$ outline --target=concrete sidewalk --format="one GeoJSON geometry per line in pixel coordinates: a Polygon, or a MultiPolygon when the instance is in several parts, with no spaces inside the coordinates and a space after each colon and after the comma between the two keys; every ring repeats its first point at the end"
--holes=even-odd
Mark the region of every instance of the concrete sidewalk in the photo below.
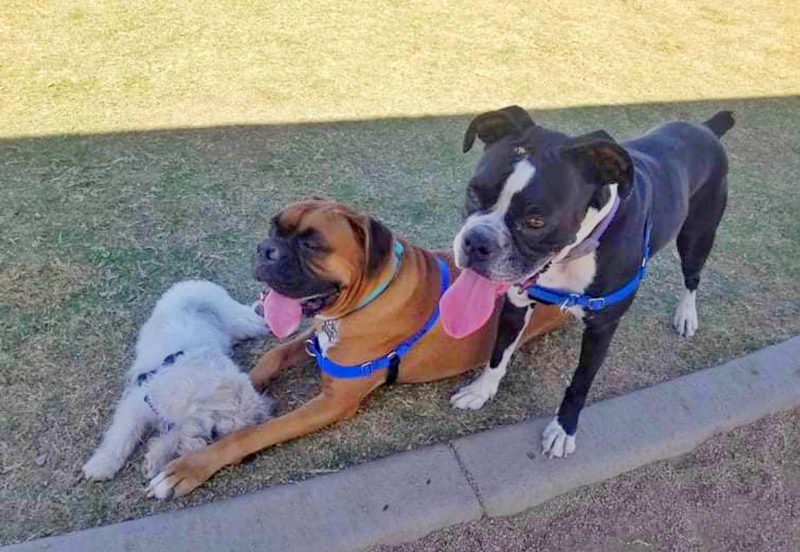
{"type": "Polygon", "coordinates": [[[575,454],[564,461],[542,458],[538,446],[540,433],[549,420],[542,418],[489,431],[380,460],[296,484],[270,488],[248,495],[184,510],[3,548],[2,551],[141,551],[157,549],[192,552],[238,550],[354,550],[378,543],[391,544],[416,539],[436,529],[487,516],[503,516],[516,513],[578,487],[600,481],[651,462],[686,453],[713,435],[756,420],[764,416],[800,405],[800,336],[733,361],[621,397],[591,405],[583,412],[575,454]]]}

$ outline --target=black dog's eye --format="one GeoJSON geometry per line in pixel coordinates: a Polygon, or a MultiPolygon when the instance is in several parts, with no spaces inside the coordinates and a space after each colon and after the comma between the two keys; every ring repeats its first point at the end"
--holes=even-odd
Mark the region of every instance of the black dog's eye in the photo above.
{"type": "Polygon", "coordinates": [[[524,222],[525,226],[530,229],[538,229],[544,226],[544,220],[540,217],[536,215],[532,215],[525,218],[524,222]]]}
{"type": "Polygon", "coordinates": [[[541,216],[532,214],[526,216],[521,220],[517,224],[517,228],[521,231],[534,231],[540,229],[545,225],[545,221],[541,216]]]}

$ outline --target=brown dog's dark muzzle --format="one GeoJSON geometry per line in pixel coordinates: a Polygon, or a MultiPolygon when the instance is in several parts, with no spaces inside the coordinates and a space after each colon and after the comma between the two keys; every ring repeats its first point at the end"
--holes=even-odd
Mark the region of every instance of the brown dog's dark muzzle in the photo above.
{"type": "Polygon", "coordinates": [[[253,274],[256,280],[265,284],[270,288],[287,297],[298,299],[328,297],[338,291],[338,287],[335,283],[323,280],[317,276],[307,267],[306,262],[287,239],[279,237],[271,237],[260,242],[257,246],[254,258],[253,274]]]}

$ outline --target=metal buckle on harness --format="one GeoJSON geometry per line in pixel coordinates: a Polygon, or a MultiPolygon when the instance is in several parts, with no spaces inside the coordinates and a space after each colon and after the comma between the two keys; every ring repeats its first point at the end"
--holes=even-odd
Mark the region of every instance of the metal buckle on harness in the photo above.
{"type": "Polygon", "coordinates": [[[316,356],[316,348],[314,344],[314,339],[310,338],[305,341],[305,352],[311,357],[315,358],[316,356]]]}
{"type": "Polygon", "coordinates": [[[590,298],[588,301],[587,308],[591,311],[595,311],[602,310],[605,305],[605,298],[590,298]]]}
{"type": "Polygon", "coordinates": [[[560,306],[560,310],[563,314],[567,309],[572,307],[578,304],[578,300],[580,299],[580,295],[575,294],[571,294],[566,298],[565,298],[563,302],[560,306]]]}
{"type": "Polygon", "coordinates": [[[372,367],[373,362],[366,362],[361,365],[360,364],[359,371],[361,376],[363,377],[367,377],[371,375],[374,371],[372,367]]]}

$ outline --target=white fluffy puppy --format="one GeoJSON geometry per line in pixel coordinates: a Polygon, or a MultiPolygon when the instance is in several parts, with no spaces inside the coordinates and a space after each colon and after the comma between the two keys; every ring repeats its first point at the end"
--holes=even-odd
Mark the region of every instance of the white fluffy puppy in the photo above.
{"type": "Polygon", "coordinates": [[[174,457],[203,448],[211,441],[232,431],[264,421],[272,414],[272,401],[256,392],[249,379],[228,356],[234,341],[267,335],[264,321],[252,308],[236,302],[222,287],[207,281],[186,281],[174,285],[159,299],[151,316],[141,329],[136,346],[134,363],[128,373],[126,388],[100,445],[83,468],[85,478],[95,480],[111,478],[122,468],[138,443],[156,428],[159,433],[148,442],[143,469],[148,478],[153,477],[174,457]]]}

